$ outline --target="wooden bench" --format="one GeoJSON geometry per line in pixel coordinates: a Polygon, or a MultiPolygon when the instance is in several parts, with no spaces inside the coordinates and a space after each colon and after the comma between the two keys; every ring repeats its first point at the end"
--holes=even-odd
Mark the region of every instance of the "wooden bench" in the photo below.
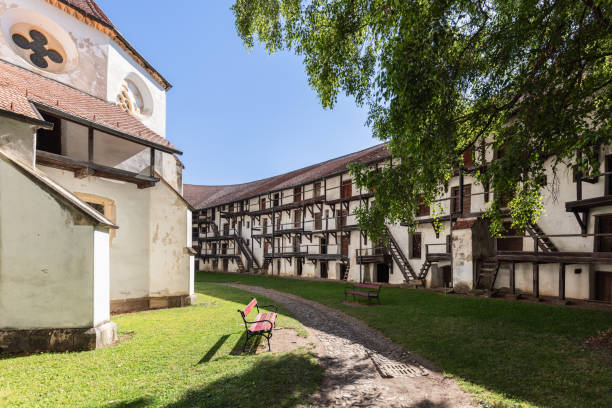
{"type": "Polygon", "coordinates": [[[260,313],[258,304],[256,298],[253,298],[251,302],[242,310],[238,310],[242,317],[245,325],[246,333],[246,339],[242,351],[244,351],[250,337],[258,336],[262,336],[266,338],[268,343],[269,351],[271,351],[270,343],[270,339],[272,336],[272,331],[275,325],[275,321],[277,314],[277,306],[273,305],[266,305],[261,308],[274,308],[275,312],[273,313],[260,313]],[[247,317],[254,307],[256,307],[258,313],[254,321],[247,321],[247,317]]]}
{"type": "Polygon", "coordinates": [[[380,290],[382,285],[368,284],[356,283],[346,287],[344,291],[346,301],[348,295],[352,295],[354,301],[356,296],[363,297],[367,298],[369,303],[372,299],[376,299],[380,305],[380,290]]]}

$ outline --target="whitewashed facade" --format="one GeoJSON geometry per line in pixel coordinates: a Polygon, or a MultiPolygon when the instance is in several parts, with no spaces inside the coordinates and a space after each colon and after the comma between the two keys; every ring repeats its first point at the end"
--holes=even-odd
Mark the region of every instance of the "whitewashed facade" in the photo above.
{"type": "Polygon", "coordinates": [[[85,349],[112,343],[116,338],[116,328],[110,320],[111,313],[188,305],[193,297],[193,258],[191,238],[191,208],[182,196],[182,165],[176,156],[182,153],[165,139],[166,93],[170,85],[122,36],[94,2],[42,0],[0,0],[0,160],[0,351],[17,351],[85,349]]]}
{"type": "MultiPolygon", "coordinates": [[[[373,243],[359,230],[354,212],[358,206],[369,206],[375,195],[356,187],[345,165],[352,160],[376,166],[392,166],[388,153],[373,160],[363,160],[360,152],[337,160],[345,170],[325,173],[329,162],[310,167],[299,183],[291,183],[299,178],[288,174],[267,179],[264,186],[253,188],[259,181],[241,186],[186,186],[186,196],[197,209],[193,218],[193,243],[200,256],[196,268],[202,271],[253,272],[281,275],[398,284],[417,284],[466,291],[477,288],[521,295],[612,302],[612,247],[606,234],[612,232],[612,174],[611,148],[601,149],[601,175],[594,179],[577,181],[570,169],[562,168],[555,175],[549,169],[544,197],[544,213],[539,221],[521,236],[513,235],[498,239],[490,237],[488,222],[481,217],[495,194],[474,181],[471,152],[465,155],[466,165],[450,180],[445,196],[439,198],[431,208],[420,207],[416,232],[410,233],[407,226],[387,225],[389,242],[373,243]],[[437,234],[433,226],[434,213],[444,228],[437,234]],[[576,217],[587,227],[582,229],[576,217]]],[[[368,149],[372,152],[381,150],[381,146],[368,149]]],[[[488,160],[493,160],[493,152],[488,152],[488,160]]]]}

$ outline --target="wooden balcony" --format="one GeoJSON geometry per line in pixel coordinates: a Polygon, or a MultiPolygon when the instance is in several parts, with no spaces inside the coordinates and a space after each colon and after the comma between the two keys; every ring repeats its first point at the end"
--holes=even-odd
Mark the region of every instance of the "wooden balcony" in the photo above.
{"type": "Polygon", "coordinates": [[[140,188],[146,188],[154,186],[160,179],[156,177],[148,176],[137,173],[89,162],[83,161],[60,155],[51,153],[44,151],[36,150],[36,164],[74,172],[76,178],[84,178],[88,176],[94,176],[123,181],[135,184],[140,188]]]}

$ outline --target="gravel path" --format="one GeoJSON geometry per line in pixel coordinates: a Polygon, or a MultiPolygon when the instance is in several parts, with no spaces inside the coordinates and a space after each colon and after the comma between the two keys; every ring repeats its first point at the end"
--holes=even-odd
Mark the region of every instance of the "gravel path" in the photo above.
{"type": "MultiPolygon", "coordinates": [[[[238,284],[225,284],[233,287],[265,296],[282,305],[309,330],[310,338],[315,339],[317,357],[326,370],[322,386],[319,392],[310,403],[312,407],[412,407],[425,408],[476,407],[469,394],[461,390],[456,381],[440,374],[432,364],[405,350],[359,320],[338,311],[300,297],[265,288],[238,284]]],[[[274,351],[274,336],[271,341],[274,351]]]]}

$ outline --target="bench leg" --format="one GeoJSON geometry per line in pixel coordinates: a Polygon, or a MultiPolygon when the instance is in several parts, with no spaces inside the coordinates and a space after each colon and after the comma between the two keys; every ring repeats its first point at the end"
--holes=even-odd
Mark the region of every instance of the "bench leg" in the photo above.
{"type": "Polygon", "coordinates": [[[263,336],[267,338],[267,340],[269,348],[269,352],[271,352],[271,349],[270,340],[272,336],[272,331],[270,331],[268,335],[269,336],[265,336],[265,335],[263,336]]]}
{"type": "Polygon", "coordinates": [[[242,351],[244,353],[246,349],[246,346],[248,342],[249,338],[249,332],[247,331],[245,343],[244,343],[242,351]]]}

